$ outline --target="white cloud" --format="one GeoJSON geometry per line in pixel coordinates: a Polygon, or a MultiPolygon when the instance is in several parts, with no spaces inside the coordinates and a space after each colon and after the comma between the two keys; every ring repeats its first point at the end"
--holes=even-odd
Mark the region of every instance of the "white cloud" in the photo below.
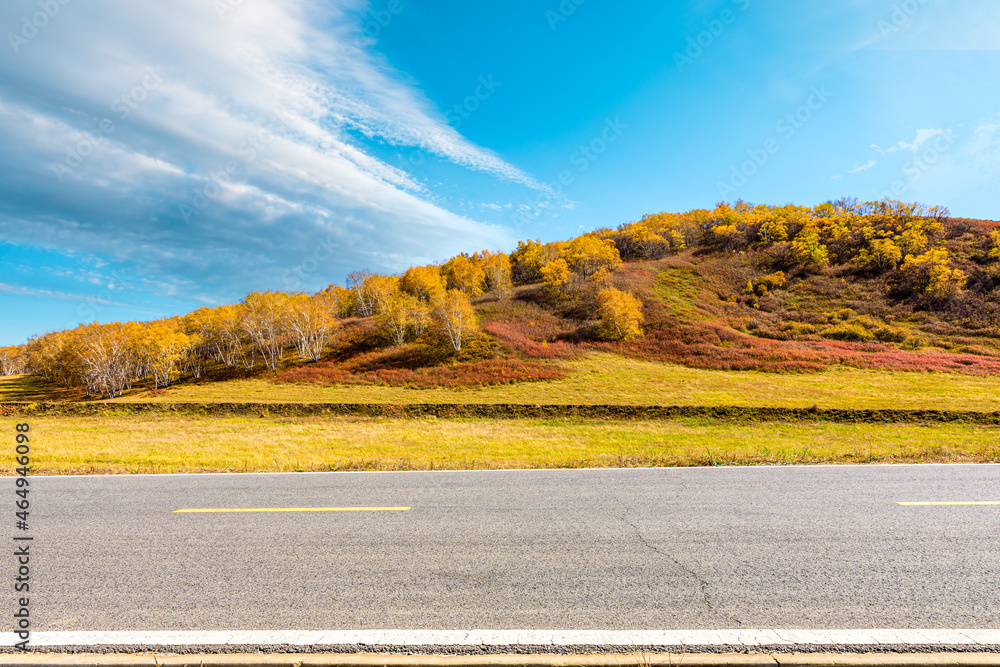
{"type": "Polygon", "coordinates": [[[12,285],[4,283],[0,283],[0,293],[4,293],[21,296],[29,296],[39,298],[53,298],[62,300],[88,302],[108,306],[129,306],[125,304],[92,296],[73,294],[52,290],[32,288],[18,285],[12,285]]]}
{"type": "Polygon", "coordinates": [[[860,163],[856,163],[854,168],[848,171],[847,173],[852,174],[862,171],[870,169],[878,163],[874,160],[869,160],[868,162],[862,165],[860,163]]]}
{"type": "Polygon", "coordinates": [[[900,150],[909,150],[914,153],[928,140],[945,133],[944,129],[919,129],[912,143],[900,142],[897,145],[900,150]]]}
{"type": "MultiPolygon", "coordinates": [[[[434,257],[471,248],[505,246],[511,232],[443,210],[421,179],[374,156],[376,144],[420,149],[464,168],[537,190],[548,189],[526,173],[460,135],[422,93],[356,39],[356,13],[365,5],[359,0],[317,4],[307,0],[256,0],[244,2],[220,19],[211,1],[175,0],[169,3],[138,3],[127,0],[92,0],[85,6],[69,5],[14,56],[0,58],[0,151],[9,167],[0,167],[0,231],[7,239],[101,254],[120,264],[140,265],[165,289],[208,300],[215,293],[268,286],[285,289],[289,271],[312,266],[303,276],[309,286],[351,269],[398,270],[414,257],[434,257]],[[328,248],[320,269],[313,260],[317,246],[328,248]]],[[[16,0],[0,5],[0,23],[13,26],[34,3],[16,0]]]]}

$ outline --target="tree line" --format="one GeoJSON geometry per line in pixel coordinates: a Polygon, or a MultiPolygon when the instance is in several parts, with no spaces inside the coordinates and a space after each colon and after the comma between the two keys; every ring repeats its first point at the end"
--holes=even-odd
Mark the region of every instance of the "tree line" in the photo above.
{"type": "MultiPolygon", "coordinates": [[[[189,314],[153,321],[82,325],[74,329],[33,336],[26,344],[0,348],[0,374],[30,373],[102,397],[117,397],[140,381],[163,387],[183,376],[199,378],[216,368],[277,370],[290,352],[305,361],[317,361],[327,354],[348,322],[363,320],[375,343],[387,346],[420,343],[458,352],[479,333],[472,299],[508,299],[517,285],[540,284],[551,299],[573,301],[585,317],[599,322],[593,333],[606,340],[628,340],[643,336],[642,304],[633,294],[614,288],[613,274],[623,261],[654,260],[691,249],[720,252],[765,251],[778,271],[747,286],[751,294],[785,285],[785,271],[820,271],[832,265],[849,265],[857,271],[891,275],[900,290],[929,300],[947,300],[969,287],[973,279],[954,263],[943,243],[947,209],[893,201],[868,202],[846,199],[817,206],[754,206],[741,201],[683,213],[653,213],[614,229],[604,228],[562,242],[521,241],[513,252],[489,251],[458,255],[441,264],[414,266],[396,276],[357,271],[350,274],[345,285],[332,285],[317,293],[252,292],[237,304],[201,308],[189,314]]],[[[981,238],[984,259],[1000,260],[1000,230],[993,230],[981,238]]]]}
{"type": "MultiPolygon", "coordinates": [[[[0,374],[10,375],[28,372],[70,388],[81,388],[87,396],[118,397],[141,382],[156,388],[168,386],[182,376],[201,378],[215,368],[277,370],[290,352],[305,361],[318,361],[327,353],[347,321],[362,319],[372,324],[370,335],[391,346],[417,342],[458,351],[479,332],[472,299],[482,296],[500,301],[509,298],[514,287],[514,270],[524,273],[538,259],[521,254],[484,251],[472,255],[460,254],[439,265],[415,266],[396,276],[360,271],[349,274],[346,286],[332,285],[318,293],[252,292],[237,304],[200,308],[188,314],[147,322],[90,323],[71,329],[33,336],[26,344],[0,348],[0,374]]],[[[561,293],[607,278],[620,259],[612,244],[589,236],[586,241],[570,242],[566,251],[549,249],[561,270],[552,287],[561,293]]],[[[638,301],[601,283],[605,293],[600,307],[608,324],[601,329],[610,337],[624,338],[637,335],[638,301]],[[632,318],[621,314],[622,308],[631,308],[632,318]]],[[[536,241],[523,246],[533,250],[544,247],[536,241]]]]}

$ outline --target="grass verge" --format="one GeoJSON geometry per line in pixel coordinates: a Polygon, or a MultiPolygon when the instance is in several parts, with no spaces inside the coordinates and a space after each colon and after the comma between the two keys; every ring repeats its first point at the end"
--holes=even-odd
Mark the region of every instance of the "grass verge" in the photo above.
{"type": "MultiPolygon", "coordinates": [[[[334,470],[431,470],[630,467],[842,463],[1000,462],[1000,427],[957,425],[790,423],[739,424],[701,419],[620,422],[588,420],[470,420],[341,418],[215,418],[151,415],[140,420],[127,417],[41,418],[31,420],[34,474],[329,471],[334,470]]],[[[13,433],[14,419],[1,419],[0,430],[13,433]]],[[[0,466],[3,475],[13,474],[12,462],[0,466]]]]}
{"type": "MultiPolygon", "coordinates": [[[[717,371],[629,359],[615,354],[593,353],[582,359],[557,362],[569,371],[565,379],[472,389],[418,389],[384,386],[321,386],[310,384],[278,384],[265,379],[235,380],[213,383],[183,383],[152,395],[147,390],[118,399],[125,402],[227,402],[441,403],[584,404],[781,407],[812,408],[945,410],[1000,411],[996,378],[950,373],[907,372],[836,367],[816,374],[777,374],[754,371],[717,371]]],[[[0,379],[0,401],[53,400],[19,390],[17,381],[0,379]]]]}

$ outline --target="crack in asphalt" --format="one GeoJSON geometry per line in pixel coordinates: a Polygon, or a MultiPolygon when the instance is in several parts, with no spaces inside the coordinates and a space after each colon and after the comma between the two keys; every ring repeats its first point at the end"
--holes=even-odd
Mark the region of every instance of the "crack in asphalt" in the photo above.
{"type": "Polygon", "coordinates": [[[628,519],[630,508],[616,496],[612,495],[613,499],[624,508],[624,514],[620,517],[621,521],[631,527],[639,541],[645,547],[658,555],[668,559],[698,582],[703,598],[704,604],[710,613],[720,618],[735,622],[738,626],[742,627],[744,623],[735,617],[724,613],[718,610],[713,606],[709,590],[710,584],[691,568],[676,559],[673,555],[661,550],[647,541],[636,524],[628,519]]]}

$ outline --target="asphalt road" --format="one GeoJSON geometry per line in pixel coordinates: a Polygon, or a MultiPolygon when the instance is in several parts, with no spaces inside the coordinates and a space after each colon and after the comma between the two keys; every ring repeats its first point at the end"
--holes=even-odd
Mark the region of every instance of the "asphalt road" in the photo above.
{"type": "MultiPolygon", "coordinates": [[[[1000,628],[1000,506],[900,506],[894,502],[1000,500],[1000,466],[938,466],[808,467],[629,470],[88,477],[32,478],[32,604],[36,630],[272,630],[524,628],[552,629],[885,628],[1000,628]],[[179,508],[410,506],[403,512],[174,513],[179,508]]],[[[1,485],[14,500],[12,479],[1,485]]]]}

